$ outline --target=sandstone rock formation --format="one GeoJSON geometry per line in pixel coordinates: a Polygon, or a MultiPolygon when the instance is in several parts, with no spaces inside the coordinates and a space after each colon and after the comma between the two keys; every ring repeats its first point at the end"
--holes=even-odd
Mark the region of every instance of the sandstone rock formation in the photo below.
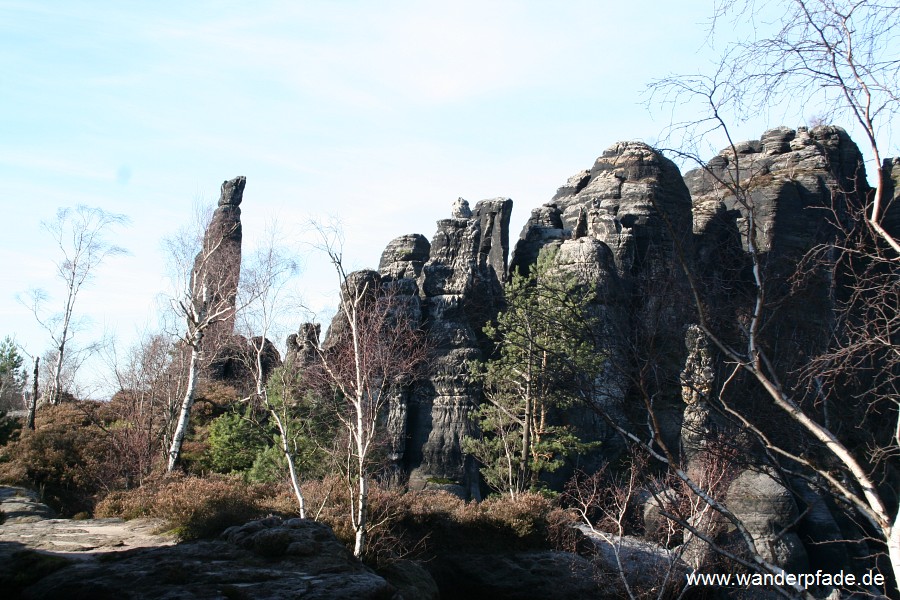
{"type": "MultiPolygon", "coordinates": [[[[571,270],[581,281],[600,287],[598,311],[602,315],[606,336],[600,351],[608,356],[609,368],[605,370],[604,393],[598,400],[609,413],[614,407],[626,408],[644,404],[632,382],[641,365],[653,364],[652,382],[646,380],[662,414],[665,441],[677,447],[682,408],[678,375],[684,364],[683,328],[686,323],[686,288],[677,257],[676,246],[691,248],[691,199],[675,164],[641,142],[621,142],[610,147],[595,162],[592,168],[575,174],[557,192],[551,202],[533,211],[514,250],[511,267],[526,273],[543,247],[559,245],[557,260],[561,269],[571,270]]],[[[594,439],[613,440],[599,426],[594,439]]]]}
{"type": "MultiPolygon", "coordinates": [[[[465,199],[454,201],[451,218],[441,220],[431,243],[421,234],[404,235],[391,241],[382,254],[378,271],[360,271],[349,276],[349,285],[366,285],[383,288],[394,300],[394,310],[402,311],[405,319],[422,325],[427,334],[432,355],[428,376],[405,390],[398,391],[390,400],[387,418],[389,457],[397,472],[406,474],[412,487],[445,486],[463,496],[479,497],[477,469],[463,457],[462,440],[473,432],[471,414],[480,401],[480,389],[468,380],[468,362],[483,359],[486,346],[482,328],[503,306],[503,284],[508,275],[509,222],[513,201],[500,198],[478,202],[473,211],[465,199]]],[[[297,356],[312,357],[310,335],[302,333],[289,339],[289,360],[297,356]]],[[[338,313],[331,324],[322,346],[328,348],[330,338],[339,335],[345,318],[338,313]]]]}
{"type": "MultiPolygon", "coordinates": [[[[473,432],[472,416],[482,393],[467,377],[466,362],[485,359],[490,348],[481,330],[504,307],[503,288],[513,272],[528,273],[543,252],[553,252],[553,271],[571,276],[594,291],[593,311],[603,329],[598,349],[610,365],[598,379],[595,404],[615,421],[648,431],[647,403],[652,403],[663,443],[689,466],[696,456],[707,451],[709,439],[721,434],[744,453],[754,453],[752,436],[737,434],[726,418],[710,409],[730,368],[698,325],[694,292],[708,311],[708,322],[726,342],[739,341],[755,292],[750,259],[749,212],[752,205],[756,222],[755,244],[772,311],[761,339],[771,350],[779,368],[788,373],[826,341],[838,281],[816,268],[800,287],[791,279],[799,259],[814,246],[832,242],[848,205],[868,192],[860,151],[841,128],[826,126],[809,129],[774,128],[757,140],[737,144],[737,160],[730,149],[713,158],[705,168],[681,175],[676,165],[645,144],[625,141],[609,147],[590,168],[573,175],[547,204],[533,210],[507,265],[510,200],[481,201],[473,208],[462,198],[453,203],[451,218],[441,220],[430,245],[422,235],[405,235],[390,242],[379,263],[379,285],[395,286],[409,312],[423,324],[433,351],[430,376],[392,399],[388,418],[391,458],[413,487],[446,486],[462,496],[477,497],[477,469],[461,452],[462,439],[473,432]],[[740,180],[744,194],[731,193],[728,182],[740,180]]],[[[851,551],[833,544],[841,537],[859,537],[815,491],[798,483],[786,483],[765,471],[742,468],[735,470],[727,495],[734,511],[746,520],[769,560],[792,569],[845,564],[851,551]],[[832,543],[833,552],[808,549],[822,542],[832,543]]],[[[589,440],[601,440],[606,457],[613,458],[622,444],[606,422],[573,408],[567,416],[589,440]]],[[[886,228],[900,228],[900,161],[886,161],[886,228]]],[[[739,373],[730,386],[757,418],[773,418],[743,383],[739,373]]],[[[787,425],[778,435],[789,439],[792,433],[787,425]]]]}
{"type": "Polygon", "coordinates": [[[217,206],[205,231],[200,250],[194,260],[191,287],[194,304],[205,303],[205,310],[226,311],[225,318],[210,325],[204,333],[204,349],[208,351],[206,371],[207,376],[220,381],[238,382],[246,376],[242,371],[239,356],[244,350],[245,343],[241,340],[234,339],[235,311],[241,263],[242,230],[240,207],[247,178],[240,176],[223,182],[217,206]]]}
{"type": "Polygon", "coordinates": [[[832,282],[827,271],[805,282],[804,294],[790,292],[789,278],[794,275],[799,259],[817,244],[828,243],[836,234],[835,224],[847,218],[847,203],[869,192],[862,155],[844,130],[834,126],[820,126],[812,129],[780,127],[764,132],[760,140],[739,143],[737,158],[728,148],[712,159],[705,168],[687,172],[685,179],[693,198],[693,229],[696,236],[695,268],[708,305],[716,307],[715,319],[733,320],[737,303],[750,304],[755,291],[750,274],[749,210],[752,204],[755,229],[755,241],[770,302],[780,301],[790,293],[794,296],[779,312],[779,322],[767,328],[783,339],[794,338],[800,343],[783,355],[808,353],[827,329],[832,282]],[[746,190],[739,196],[732,192],[736,181],[746,190]],[[793,325],[794,335],[785,330],[793,325]]]}
{"type": "Polygon", "coordinates": [[[484,342],[482,329],[489,320],[495,317],[503,302],[502,284],[507,275],[508,234],[512,200],[498,198],[479,202],[471,212],[465,203],[457,203],[456,217],[441,220],[431,243],[429,255],[417,282],[422,304],[423,320],[433,351],[429,378],[415,386],[409,398],[407,414],[407,443],[404,455],[411,485],[422,488],[431,480],[460,482],[468,487],[467,494],[477,496],[477,475],[472,464],[464,460],[461,446],[464,437],[473,433],[471,416],[480,401],[480,389],[467,378],[467,362],[483,358],[484,342]]]}
{"type": "MultiPolygon", "coordinates": [[[[462,438],[471,432],[470,415],[479,400],[479,389],[468,381],[462,364],[483,357],[482,326],[503,307],[502,285],[511,271],[528,272],[543,248],[555,249],[555,268],[596,289],[596,311],[605,332],[600,350],[608,357],[609,366],[599,380],[597,403],[618,417],[642,420],[643,394],[651,394],[666,444],[677,452],[683,439],[689,453],[707,432],[707,414],[701,396],[714,384],[716,367],[709,348],[685,345],[686,327],[692,320],[690,296],[680,257],[696,272],[746,287],[746,239],[740,243],[747,212],[715,184],[733,169],[725,152],[710,162],[710,171],[693,171],[682,178],[675,164],[639,141],[614,144],[591,167],[572,176],[549,203],[534,210],[522,232],[507,270],[508,224],[511,201],[497,200],[481,202],[472,210],[462,198],[454,203],[452,218],[441,220],[430,247],[421,235],[406,235],[389,243],[378,269],[384,280],[405,286],[413,312],[420,311],[435,351],[432,376],[393,404],[391,413],[393,457],[420,487],[430,479],[460,481],[470,476],[460,449],[462,438]],[[681,429],[686,405],[688,414],[693,434],[681,429]],[[646,378],[643,393],[636,383],[638,375],[646,378]]],[[[820,238],[827,227],[825,215],[805,209],[830,203],[832,188],[855,182],[860,164],[858,151],[841,128],[822,127],[809,131],[780,128],[765,133],[760,141],[740,143],[741,163],[763,222],[760,248],[794,260],[820,238]]],[[[605,441],[610,456],[619,445],[606,424],[582,415],[590,439],[605,441]]],[[[732,292],[723,305],[730,320],[743,300],[732,292]]]]}
{"type": "Polygon", "coordinates": [[[312,323],[305,323],[300,326],[298,333],[289,335],[286,342],[287,350],[285,360],[286,364],[294,365],[299,368],[307,366],[317,359],[317,349],[320,343],[321,325],[312,323]]]}
{"type": "Polygon", "coordinates": [[[226,305],[232,309],[228,318],[218,323],[207,332],[207,337],[230,336],[234,330],[234,311],[240,274],[242,230],[240,205],[242,201],[247,178],[240,176],[222,183],[220,199],[205,232],[201,251],[195,259],[194,268],[204,280],[214,297],[211,304],[215,306],[226,305]]]}
{"type": "Polygon", "coordinates": [[[686,358],[685,367],[680,376],[682,387],[682,399],[685,404],[681,433],[681,450],[683,458],[688,462],[705,448],[713,431],[713,419],[709,403],[710,396],[715,393],[715,365],[713,351],[701,329],[696,325],[690,325],[685,332],[685,341],[688,354],[686,358]]]}
{"type": "Polygon", "coordinates": [[[390,242],[383,252],[379,264],[378,270],[381,275],[392,280],[405,279],[418,280],[425,262],[429,259],[431,245],[423,235],[417,234],[403,235],[390,242]]]}

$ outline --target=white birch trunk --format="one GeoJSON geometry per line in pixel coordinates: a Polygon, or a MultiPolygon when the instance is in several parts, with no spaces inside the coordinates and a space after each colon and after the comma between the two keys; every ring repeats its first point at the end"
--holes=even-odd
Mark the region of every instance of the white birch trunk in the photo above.
{"type": "Polygon", "coordinates": [[[365,425],[364,405],[365,400],[360,392],[356,402],[356,435],[358,466],[358,475],[359,487],[357,503],[356,531],[354,553],[355,557],[361,557],[365,548],[367,533],[367,516],[368,482],[365,466],[367,448],[364,438],[366,434],[365,425]]]}
{"type": "Polygon", "coordinates": [[[357,523],[355,539],[354,556],[360,558],[363,553],[367,539],[367,511],[368,489],[368,480],[362,467],[359,469],[359,486],[357,516],[357,523]]]}
{"type": "MultiPolygon", "coordinates": [[[[900,510],[899,510],[888,533],[887,531],[887,543],[889,558],[896,582],[900,579],[900,510]]],[[[897,582],[896,589],[900,590],[900,583],[897,582]]]]}
{"type": "MultiPolygon", "coordinates": [[[[290,451],[289,441],[287,432],[283,422],[273,407],[270,407],[270,412],[274,419],[278,428],[282,446],[282,451],[287,463],[293,491],[297,499],[301,518],[306,518],[305,499],[302,493],[299,482],[293,457],[290,451]]],[[[268,404],[268,397],[264,396],[267,406],[268,404]]]]}
{"type": "Polygon", "coordinates": [[[192,345],[187,387],[182,404],[180,413],[168,455],[168,461],[167,472],[171,473],[174,469],[180,457],[182,444],[187,430],[199,375],[199,366],[200,350],[195,346],[192,345]]]}
{"type": "Polygon", "coordinates": [[[61,400],[61,376],[63,365],[64,356],[63,355],[65,345],[61,344],[58,349],[58,354],[55,361],[53,377],[53,387],[50,396],[50,404],[55,405],[59,404],[61,400]]]}

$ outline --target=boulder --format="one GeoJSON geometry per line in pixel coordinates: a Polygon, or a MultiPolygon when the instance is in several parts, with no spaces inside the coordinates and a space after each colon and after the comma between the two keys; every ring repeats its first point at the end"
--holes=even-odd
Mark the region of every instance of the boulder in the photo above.
{"type": "Polygon", "coordinates": [[[440,600],[440,592],[436,582],[426,568],[417,562],[409,560],[396,560],[378,569],[378,573],[397,589],[403,600],[440,600]]]}
{"type": "Polygon", "coordinates": [[[421,273],[422,269],[430,254],[430,243],[422,234],[408,234],[397,238],[391,241],[384,250],[381,257],[378,270],[382,277],[389,279],[400,279],[407,278],[413,280],[417,280],[421,273]]]}
{"type": "Polygon", "coordinates": [[[776,475],[764,471],[748,469],[741,472],[729,485],[726,495],[726,504],[735,516],[741,521],[753,538],[759,554],[767,561],[793,573],[807,572],[809,565],[807,553],[795,529],[798,523],[799,512],[793,496],[776,475]]]}
{"type": "Polygon", "coordinates": [[[664,548],[652,543],[629,536],[619,536],[598,531],[582,524],[576,527],[594,544],[597,551],[595,562],[602,572],[611,573],[617,577],[624,578],[632,589],[647,590],[658,590],[664,587],[677,588],[683,581],[690,568],[680,557],[678,552],[664,548]]]}
{"type": "Polygon", "coordinates": [[[532,551],[504,554],[457,554],[442,556],[440,560],[428,565],[440,591],[442,600],[467,600],[471,598],[489,598],[496,600],[579,600],[586,598],[606,599],[620,598],[617,588],[607,585],[612,578],[596,569],[589,560],[576,554],[554,551],[532,551]]]}

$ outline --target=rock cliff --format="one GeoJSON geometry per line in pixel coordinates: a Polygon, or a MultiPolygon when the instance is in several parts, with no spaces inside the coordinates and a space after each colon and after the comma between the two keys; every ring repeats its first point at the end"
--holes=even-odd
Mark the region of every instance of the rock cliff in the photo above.
{"type": "MultiPolygon", "coordinates": [[[[603,331],[597,350],[605,355],[607,367],[600,376],[593,401],[616,421],[638,431],[649,431],[647,404],[652,404],[661,435],[655,442],[684,457],[688,470],[702,468],[693,458],[706,452],[708,440],[727,435],[734,445],[750,448],[749,436],[738,435],[711,407],[728,372],[726,362],[697,325],[695,292],[709,312],[710,323],[729,341],[739,341],[755,291],[747,223],[753,206],[757,234],[753,240],[772,306],[761,339],[786,374],[823,345],[841,282],[821,269],[813,269],[799,286],[793,277],[799,259],[812,248],[834,242],[850,205],[868,192],[860,151],[842,128],[826,126],[809,129],[776,128],[753,140],[718,154],[704,168],[682,175],[676,165],[645,144],[628,141],[612,145],[587,169],[574,174],[546,204],[532,210],[508,263],[510,199],[484,200],[473,207],[458,198],[430,242],[416,233],[390,241],[381,258],[378,273],[382,285],[395,285],[426,332],[433,351],[430,375],[392,400],[388,418],[391,458],[413,487],[443,487],[467,497],[479,496],[477,468],[462,451],[462,438],[473,433],[472,415],[481,400],[481,390],[467,378],[467,362],[484,359],[490,350],[482,328],[504,308],[503,286],[516,273],[528,273],[543,251],[553,250],[553,267],[594,290],[592,309],[603,331]],[[731,189],[737,180],[742,186],[738,195],[731,189]]],[[[836,544],[823,552],[816,544],[859,537],[820,496],[802,485],[739,469],[727,497],[751,525],[752,535],[771,547],[771,561],[793,568],[829,568],[844,564],[850,551],[836,544]],[[796,520],[796,532],[777,533],[796,520]]],[[[581,407],[567,417],[590,440],[603,442],[601,452],[611,460],[623,446],[609,424],[581,407]]],[[[886,161],[885,226],[892,230],[900,224],[900,161],[886,161]]],[[[737,376],[730,386],[758,417],[775,419],[737,376]]]]}
{"type": "MultiPolygon", "coordinates": [[[[687,290],[675,249],[691,249],[691,199],[676,165],[641,142],[620,142],[607,149],[590,168],[574,174],[549,202],[533,211],[517,242],[511,263],[512,268],[524,273],[535,263],[541,248],[559,246],[556,260],[560,269],[571,271],[581,282],[598,287],[596,312],[601,315],[605,336],[599,350],[608,356],[597,401],[614,414],[632,413],[653,395],[658,409],[666,415],[662,420],[665,442],[676,445],[682,412],[678,378],[684,362],[683,328],[689,320],[685,309],[687,290]]],[[[619,446],[603,423],[595,424],[594,439],[603,439],[610,455],[619,446]]]]}
{"type": "MultiPolygon", "coordinates": [[[[407,437],[402,459],[413,486],[423,487],[429,483],[452,481],[467,486],[469,495],[477,495],[477,475],[474,465],[464,459],[461,447],[463,438],[472,433],[471,413],[480,401],[480,390],[467,377],[468,362],[483,358],[484,344],[482,329],[489,320],[495,317],[503,302],[502,285],[506,278],[512,200],[498,198],[478,202],[473,210],[461,199],[457,201],[451,218],[439,221],[427,258],[417,275],[416,288],[419,292],[423,323],[432,345],[433,354],[429,378],[415,385],[410,392],[407,410],[407,437]]],[[[391,270],[382,260],[382,272],[391,270]]]]}
{"type": "MultiPolygon", "coordinates": [[[[462,453],[461,440],[472,432],[471,415],[480,400],[480,389],[468,380],[465,364],[485,357],[486,347],[482,329],[503,307],[503,286],[513,272],[528,273],[543,249],[555,249],[554,266],[595,289],[594,307],[604,332],[598,352],[606,354],[608,366],[598,381],[596,402],[622,422],[646,423],[646,402],[653,402],[662,431],[661,441],[677,453],[685,436],[686,450],[700,442],[709,421],[702,394],[715,386],[718,366],[694,327],[691,293],[682,262],[693,272],[723,322],[735,322],[753,291],[748,269],[747,208],[721,182],[741,179],[758,216],[757,246],[766,259],[769,278],[781,284],[801,254],[833,234],[833,189],[866,193],[860,152],[839,127],[818,127],[811,130],[778,128],[765,132],[760,140],[739,143],[737,162],[728,150],[713,158],[707,167],[682,175],[675,164],[642,142],[620,142],[610,147],[588,168],[570,177],[549,202],[533,210],[507,263],[511,199],[482,200],[473,208],[462,198],[454,202],[450,218],[441,220],[431,243],[416,233],[390,241],[381,258],[378,271],[384,283],[398,286],[409,299],[408,306],[422,322],[434,351],[431,375],[391,403],[392,458],[415,486],[451,481],[464,484],[472,495],[475,472],[462,453]],[[689,424],[682,432],[687,404],[689,424]]],[[[610,458],[622,447],[608,425],[583,413],[577,420],[592,439],[602,441],[610,458]]],[[[828,309],[810,310],[809,297],[825,294],[823,279],[793,302],[813,318],[812,329],[819,330],[828,309]]],[[[810,345],[811,338],[793,335],[810,345]]]]}

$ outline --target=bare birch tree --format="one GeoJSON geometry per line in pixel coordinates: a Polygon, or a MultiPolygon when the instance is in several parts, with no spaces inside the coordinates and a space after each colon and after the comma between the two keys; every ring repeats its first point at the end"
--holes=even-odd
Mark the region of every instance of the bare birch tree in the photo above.
{"type": "Polygon", "coordinates": [[[670,133],[683,136],[674,154],[697,163],[723,196],[733,200],[743,217],[742,237],[751,272],[749,305],[734,336],[723,331],[711,314],[702,283],[682,250],[680,258],[690,284],[700,328],[732,367],[718,396],[722,411],[755,437],[770,461],[787,475],[802,479],[852,507],[888,555],[896,583],[900,570],[900,511],[877,479],[877,473],[892,473],[900,447],[899,399],[895,382],[898,372],[897,347],[900,331],[896,302],[900,285],[900,250],[894,232],[885,229],[887,170],[880,146],[900,105],[900,6],[867,1],[797,0],[787,3],[730,1],[720,2],[713,28],[725,27],[729,17],[742,18],[763,6],[780,15],[771,33],[757,30],[754,38],[729,45],[715,73],[669,78],[652,84],[653,98],[676,106],[701,100],[702,116],[673,124],[670,133]],[[869,189],[860,172],[850,186],[835,190],[834,236],[801,259],[792,280],[796,283],[813,271],[826,271],[849,292],[834,302],[828,344],[795,372],[786,373],[765,337],[781,304],[760,244],[764,236],[753,192],[755,174],[730,134],[730,125],[777,105],[817,110],[828,119],[852,119],[863,129],[874,162],[875,182],[869,189]],[[744,372],[815,451],[801,451],[797,443],[787,444],[771,421],[763,422],[745,407],[724,400],[724,389],[744,372]],[[895,425],[874,446],[856,440],[847,433],[861,430],[869,412],[890,416],[895,425]],[[728,147],[722,155],[727,167],[717,172],[707,167],[696,151],[697,143],[714,134],[726,136],[728,147]],[[828,416],[829,405],[846,404],[850,392],[854,398],[854,423],[840,423],[828,416]],[[874,383],[854,391],[848,382],[869,378],[874,383]]]}
{"type": "Polygon", "coordinates": [[[59,208],[54,220],[42,223],[44,228],[50,235],[61,253],[61,258],[55,264],[56,275],[62,283],[63,291],[62,309],[54,311],[48,307],[49,295],[41,289],[33,289],[28,294],[27,304],[41,327],[49,334],[54,358],[49,384],[48,399],[51,404],[59,403],[63,389],[63,373],[66,362],[75,357],[78,365],[83,361],[83,355],[96,348],[92,346],[72,348],[71,339],[86,326],[84,320],[77,317],[76,304],[80,293],[93,279],[102,263],[109,258],[127,252],[121,247],[110,243],[106,237],[111,229],[129,222],[124,215],[107,212],[99,208],[79,205],[74,208],[59,208]]]}
{"type": "Polygon", "coordinates": [[[334,269],[340,288],[340,301],[337,314],[323,344],[319,349],[319,379],[332,389],[342,407],[339,414],[349,438],[347,478],[352,499],[351,523],[355,533],[354,555],[362,556],[367,544],[369,486],[373,471],[373,458],[389,400],[423,368],[427,353],[426,342],[418,323],[412,321],[400,296],[392,289],[382,283],[379,274],[373,271],[345,272],[338,232],[319,227],[322,241],[321,247],[334,269]]]}
{"type": "Polygon", "coordinates": [[[290,408],[286,398],[282,397],[277,401],[270,397],[267,384],[274,348],[268,337],[283,333],[278,328],[279,319],[285,312],[284,303],[288,285],[298,271],[298,261],[279,244],[276,229],[270,228],[267,243],[255,252],[241,282],[239,303],[244,307],[238,318],[237,329],[246,337],[247,349],[243,357],[254,382],[253,398],[262,406],[277,428],[281,452],[286,462],[293,492],[298,503],[301,518],[306,518],[306,503],[301,488],[295,456],[293,424],[289,414],[290,408]]]}
{"type": "MultiPolygon", "coordinates": [[[[236,304],[236,296],[240,271],[240,253],[241,225],[239,219],[200,218],[195,227],[166,242],[176,273],[176,291],[171,303],[183,326],[179,334],[179,342],[190,357],[187,366],[186,385],[168,454],[167,472],[173,472],[179,460],[205,358],[223,344],[230,335],[238,308],[236,304]]],[[[223,184],[220,205],[237,209],[246,179],[241,177],[223,184]]]]}
{"type": "Polygon", "coordinates": [[[122,462],[119,467],[126,476],[126,481],[140,483],[145,476],[150,473],[157,460],[167,456],[174,417],[175,399],[182,384],[180,367],[176,362],[179,353],[173,351],[172,338],[162,333],[145,333],[128,351],[124,358],[116,356],[114,347],[109,358],[117,392],[110,403],[110,407],[123,425],[110,432],[110,443],[122,462]]]}

